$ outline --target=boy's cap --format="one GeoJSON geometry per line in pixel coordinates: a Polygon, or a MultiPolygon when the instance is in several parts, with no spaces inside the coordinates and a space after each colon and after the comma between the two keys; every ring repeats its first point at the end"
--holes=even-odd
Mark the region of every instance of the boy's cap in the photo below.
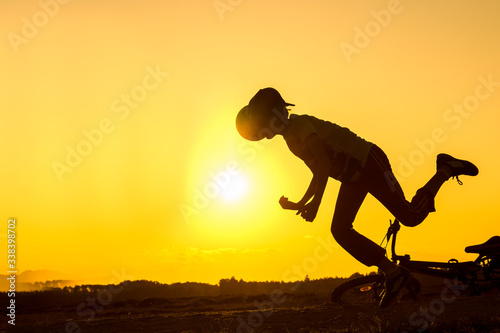
{"type": "Polygon", "coordinates": [[[258,141],[264,138],[264,134],[258,123],[262,116],[271,115],[274,108],[284,105],[285,106],[295,106],[294,104],[286,103],[277,90],[273,88],[265,88],[259,90],[252,98],[247,106],[243,107],[239,112],[236,118],[236,126],[239,133],[245,139],[252,141],[258,141]]]}
{"type": "Polygon", "coordinates": [[[271,107],[275,107],[276,105],[283,104],[287,106],[296,106],[290,103],[286,103],[280,94],[276,89],[270,87],[268,88],[260,89],[249,102],[249,106],[253,108],[271,107]]]}

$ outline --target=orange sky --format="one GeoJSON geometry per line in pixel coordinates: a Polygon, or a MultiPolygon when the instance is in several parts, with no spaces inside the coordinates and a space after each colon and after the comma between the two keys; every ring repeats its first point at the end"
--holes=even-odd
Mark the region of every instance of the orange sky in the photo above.
{"type": "MultiPolygon", "coordinates": [[[[213,283],[233,275],[246,280],[288,280],[325,277],[370,271],[335,244],[329,230],[339,183],[330,179],[317,219],[311,224],[278,206],[281,194],[298,201],[312,177],[303,163],[289,152],[282,138],[252,144],[239,137],[234,126],[235,115],[260,88],[271,86],[279,89],[286,101],[296,104],[292,112],[310,114],[344,125],[385,150],[409,198],[434,172],[436,154],[444,152],[474,161],[481,171],[477,178],[463,177],[463,187],[452,181],[444,185],[436,200],[437,211],[417,228],[401,230],[400,252],[410,252],[415,258],[429,260],[474,259],[462,251],[467,244],[479,243],[500,232],[496,220],[500,180],[497,174],[500,158],[491,148],[500,140],[499,122],[500,90],[499,2],[493,0],[474,3],[467,1],[261,1],[85,1],[21,1],[0,3],[2,50],[0,57],[1,88],[0,145],[0,208],[2,261],[7,262],[6,241],[7,219],[17,218],[17,271],[49,269],[75,280],[109,282],[116,271],[126,272],[129,278],[168,282],[196,281],[213,283]]],[[[360,211],[354,227],[378,243],[382,238],[392,215],[369,196],[360,211]]]]}

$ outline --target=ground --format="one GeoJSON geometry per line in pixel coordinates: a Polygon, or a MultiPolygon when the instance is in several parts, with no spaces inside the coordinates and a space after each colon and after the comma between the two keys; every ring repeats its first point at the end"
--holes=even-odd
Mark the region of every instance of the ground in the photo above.
{"type": "MultiPolygon", "coordinates": [[[[155,298],[111,302],[97,311],[76,304],[61,306],[54,304],[47,305],[46,310],[31,309],[28,304],[19,309],[14,332],[175,332],[179,333],[246,332],[422,332],[479,332],[500,333],[500,293],[496,288],[478,296],[470,296],[452,289],[442,289],[422,290],[418,300],[396,302],[385,309],[374,306],[348,306],[331,303],[328,294],[281,294],[253,296],[227,296],[171,299],[155,298]]],[[[3,318],[0,328],[0,332],[13,328],[3,318]]]]}

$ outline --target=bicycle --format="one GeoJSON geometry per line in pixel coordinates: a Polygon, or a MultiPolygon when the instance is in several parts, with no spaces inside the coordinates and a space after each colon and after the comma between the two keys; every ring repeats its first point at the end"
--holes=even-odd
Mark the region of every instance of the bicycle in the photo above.
{"type": "MultiPolygon", "coordinates": [[[[390,221],[390,225],[387,233],[382,241],[381,245],[387,240],[385,247],[387,254],[387,248],[392,237],[391,249],[392,261],[411,272],[448,279],[457,279],[472,295],[480,293],[479,284],[485,282],[500,283],[500,236],[494,236],[484,243],[466,247],[464,252],[479,254],[475,261],[460,262],[455,259],[451,259],[447,262],[436,262],[411,260],[410,255],[396,255],[396,237],[400,229],[400,223],[396,218],[394,222],[390,221]]],[[[331,297],[332,302],[356,305],[378,305],[383,294],[385,278],[380,271],[378,274],[370,275],[353,279],[342,284],[333,290],[331,297]]],[[[420,285],[414,277],[406,287],[407,293],[401,298],[406,299],[411,298],[415,299],[420,289],[420,285]]]]}

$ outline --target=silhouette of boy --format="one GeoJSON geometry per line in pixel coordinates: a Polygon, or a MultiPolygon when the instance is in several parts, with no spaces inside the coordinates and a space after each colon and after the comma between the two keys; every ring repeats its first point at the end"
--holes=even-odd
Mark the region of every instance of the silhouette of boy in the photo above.
{"type": "Polygon", "coordinates": [[[256,141],[265,138],[269,139],[281,134],[292,153],[304,161],[313,173],[313,177],[303,197],[296,203],[283,196],[278,200],[283,209],[295,210],[307,221],[311,222],[315,219],[329,176],[341,182],[331,227],[331,231],[336,241],[349,253],[360,262],[368,266],[376,266],[384,272],[386,278],[384,295],[379,306],[387,306],[412,277],[409,271],[396,265],[385,257],[385,250],[353,229],[353,221],[368,192],[379,201],[405,226],[415,226],[421,223],[430,212],[434,212],[434,198],[442,185],[451,177],[457,177],[461,175],[476,176],[479,170],[470,162],[458,159],[446,154],[438,154],[436,174],[419,190],[410,202],[406,200],[400,185],[393,174],[388,158],[378,146],[361,138],[349,130],[336,124],[307,115],[289,114],[287,107],[295,104],[286,103],[277,90],[273,88],[260,89],[236,117],[236,127],[241,136],[247,140],[256,141]]]}

